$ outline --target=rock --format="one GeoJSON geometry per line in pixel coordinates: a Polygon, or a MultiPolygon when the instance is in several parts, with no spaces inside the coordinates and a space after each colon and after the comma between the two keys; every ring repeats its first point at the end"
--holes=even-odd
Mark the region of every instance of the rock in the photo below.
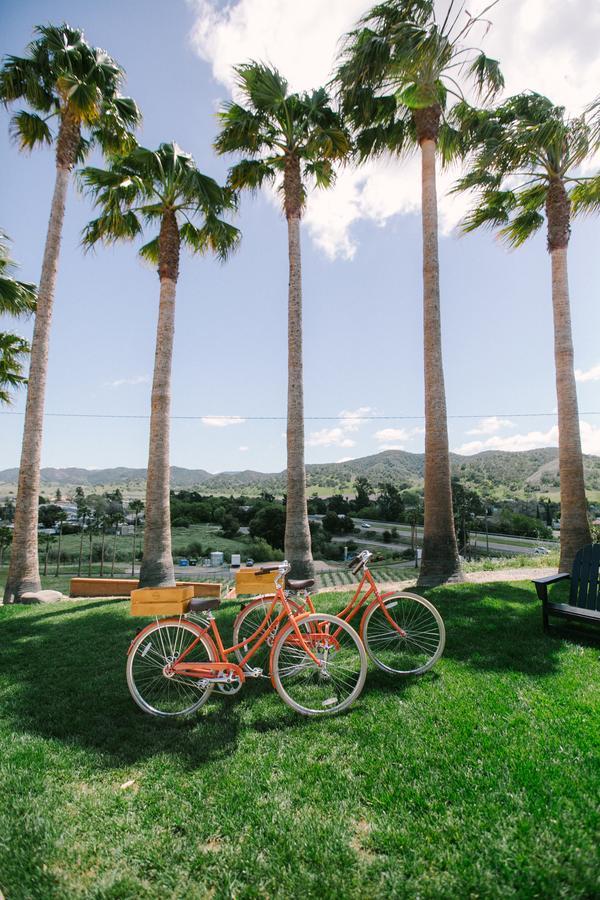
{"type": "Polygon", "coordinates": [[[21,595],[21,602],[27,604],[52,603],[66,599],[64,595],[58,591],[49,589],[35,592],[26,592],[21,595]]]}

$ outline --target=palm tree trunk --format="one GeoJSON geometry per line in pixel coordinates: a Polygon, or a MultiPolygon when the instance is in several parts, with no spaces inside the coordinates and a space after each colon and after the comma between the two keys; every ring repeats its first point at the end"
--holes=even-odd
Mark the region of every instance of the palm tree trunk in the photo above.
{"type": "Polygon", "coordinates": [[[111,566],[111,574],[110,572],[111,577],[114,577],[115,564],[117,543],[118,531],[119,523],[115,522],[115,531],[113,543],[113,548],[111,566]]]}
{"type": "Polygon", "coordinates": [[[84,530],[85,518],[84,516],[80,525],[80,544],[79,549],[78,572],[78,577],[82,576],[81,575],[83,549],[84,530]]]}
{"type": "Polygon", "coordinates": [[[136,543],[137,521],[137,514],[134,521],[133,539],[132,550],[132,565],[131,574],[133,578],[135,574],[135,565],[136,543]]]}
{"type": "Polygon", "coordinates": [[[286,557],[291,564],[290,576],[294,578],[309,578],[314,574],[307,506],[304,449],[304,411],[303,388],[301,249],[300,236],[300,203],[296,196],[300,183],[299,167],[295,160],[286,170],[286,207],[288,231],[289,269],[288,319],[288,392],[287,415],[287,485],[285,547],[286,557]]]}
{"type": "Polygon", "coordinates": [[[24,592],[41,590],[38,557],[38,508],[40,488],[40,472],[44,409],[50,331],[63,221],[70,170],[58,167],[45,248],[31,348],[28,386],[15,514],[12,551],[4,596],[4,603],[18,602],[24,592]]]}
{"type": "Polygon", "coordinates": [[[4,603],[20,602],[22,593],[41,590],[38,554],[38,505],[40,489],[40,473],[44,410],[50,332],[68,183],[79,139],[79,126],[75,120],[66,116],[61,123],[57,144],[55,185],[45,246],[31,346],[26,405],[14,524],[13,543],[4,596],[4,603]]]}
{"type": "Polygon", "coordinates": [[[425,422],[424,523],[422,559],[419,580],[420,585],[462,580],[453,516],[446,403],[442,355],[439,278],[436,179],[436,140],[432,136],[420,140],[422,163],[423,296],[424,354],[425,422]]]}
{"type": "Polygon", "coordinates": [[[101,549],[100,572],[100,577],[104,577],[104,562],[105,540],[105,527],[106,526],[102,525],[101,534],[101,549]]]}
{"type": "Polygon", "coordinates": [[[570,572],[576,552],[592,541],[587,510],[579,421],[578,404],[574,368],[574,356],[572,338],[568,281],[567,246],[551,250],[552,276],[552,292],[557,401],[559,434],[559,462],[561,513],[559,572],[570,572]]]}
{"type": "Polygon", "coordinates": [[[46,545],[43,574],[45,578],[47,574],[47,569],[49,556],[50,542],[50,538],[48,535],[46,545]]]}
{"type": "Polygon", "coordinates": [[[144,545],[139,587],[171,586],[175,584],[171,542],[170,505],[170,433],[171,379],[175,316],[175,305],[179,258],[179,230],[174,214],[165,214],[161,225],[159,254],[160,296],[151,405],[149,451],[147,475],[144,545]]]}
{"type": "Polygon", "coordinates": [[[57,551],[57,562],[56,566],[55,577],[59,576],[60,567],[61,547],[62,537],[63,523],[61,522],[59,526],[58,548],[57,551]]]}

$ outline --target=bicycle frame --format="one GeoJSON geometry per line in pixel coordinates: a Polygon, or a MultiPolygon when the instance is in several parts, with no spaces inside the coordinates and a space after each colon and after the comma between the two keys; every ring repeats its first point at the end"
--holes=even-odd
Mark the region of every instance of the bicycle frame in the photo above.
{"type": "MultiPolygon", "coordinates": [[[[368,612],[374,605],[379,604],[385,617],[393,629],[399,633],[401,637],[406,637],[406,633],[394,620],[389,614],[385,605],[385,599],[395,595],[393,591],[381,593],[368,567],[365,564],[361,580],[352,598],[344,609],[335,614],[350,624],[359,611],[367,604],[359,627],[359,633],[362,638],[365,619],[368,612]],[[364,588],[369,588],[361,595],[364,588]],[[373,596],[372,600],[368,603],[368,599],[373,596]]],[[[310,596],[306,595],[306,604],[311,613],[316,611],[310,596]]]]}
{"type": "MultiPolygon", "coordinates": [[[[231,679],[236,678],[243,684],[246,679],[245,666],[263,644],[268,640],[271,633],[276,634],[282,621],[291,621],[295,635],[295,639],[316,665],[321,668],[322,663],[312,651],[305,637],[300,630],[297,623],[309,614],[294,615],[284,591],[278,587],[267,612],[262,622],[251,636],[243,641],[228,648],[224,646],[216,620],[211,615],[205,628],[191,623],[198,632],[197,636],[179,657],[166,667],[168,675],[179,675],[194,678],[204,678],[213,680],[222,675],[231,679]],[[203,663],[185,662],[186,658],[204,637],[208,637],[213,647],[218,660],[212,662],[203,663]],[[229,655],[251,643],[249,650],[239,663],[228,662],[229,655]],[[281,603],[281,611],[269,625],[268,621],[277,603],[281,603]]],[[[182,618],[170,620],[180,622],[182,618]]],[[[328,635],[331,639],[336,640],[335,636],[328,635]]]]}

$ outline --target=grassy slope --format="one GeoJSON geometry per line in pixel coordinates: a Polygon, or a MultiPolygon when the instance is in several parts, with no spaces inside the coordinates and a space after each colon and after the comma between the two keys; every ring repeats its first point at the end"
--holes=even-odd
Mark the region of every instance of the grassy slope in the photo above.
{"type": "MultiPolygon", "coordinates": [[[[241,535],[235,539],[224,538],[220,533],[220,526],[213,524],[195,524],[185,528],[172,528],[172,544],[174,551],[186,547],[192,542],[201,542],[204,551],[209,545],[213,550],[234,551],[243,551],[244,543],[249,540],[248,535],[241,535]]],[[[61,546],[62,551],[78,554],[79,550],[80,538],[79,534],[63,535],[61,546]]],[[[116,545],[117,551],[126,554],[131,554],[133,539],[131,535],[118,536],[116,545]]],[[[105,558],[109,568],[112,558],[114,535],[107,535],[105,542],[105,558]]],[[[89,545],[86,534],[84,538],[83,553],[84,568],[87,563],[89,545]]],[[[92,537],[94,545],[101,545],[101,536],[96,534],[92,537]]],[[[45,545],[45,538],[42,534],[40,538],[40,547],[42,558],[45,545]]],[[[141,551],[139,532],[136,541],[136,549],[141,551]]],[[[126,562],[116,563],[116,567],[122,569],[127,566],[126,562]]],[[[51,547],[56,552],[57,544],[57,538],[51,547]]]]}
{"type": "MultiPolygon", "coordinates": [[[[600,889],[597,861],[600,717],[598,651],[541,635],[539,607],[529,586],[497,584],[438,589],[430,594],[444,614],[448,631],[447,652],[434,673],[417,680],[395,680],[372,670],[360,701],[349,714],[327,721],[305,721],[282,704],[267,683],[252,683],[234,698],[213,700],[192,720],[167,723],[144,716],[129,699],[124,680],[125,651],[136,626],[123,602],[86,601],[42,608],[0,608],[3,651],[0,657],[0,885],[11,900],[26,898],[282,897],[415,897],[597,896],[600,889]]],[[[228,622],[236,605],[220,614],[228,622]]]]}

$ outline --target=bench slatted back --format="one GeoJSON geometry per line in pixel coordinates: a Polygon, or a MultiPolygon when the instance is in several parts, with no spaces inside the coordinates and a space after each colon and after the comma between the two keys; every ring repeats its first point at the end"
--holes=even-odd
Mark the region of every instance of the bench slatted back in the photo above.
{"type": "Polygon", "coordinates": [[[585,547],[578,551],[575,558],[571,578],[571,585],[569,605],[581,608],[600,611],[600,586],[599,582],[600,556],[600,544],[593,544],[585,547]]]}

